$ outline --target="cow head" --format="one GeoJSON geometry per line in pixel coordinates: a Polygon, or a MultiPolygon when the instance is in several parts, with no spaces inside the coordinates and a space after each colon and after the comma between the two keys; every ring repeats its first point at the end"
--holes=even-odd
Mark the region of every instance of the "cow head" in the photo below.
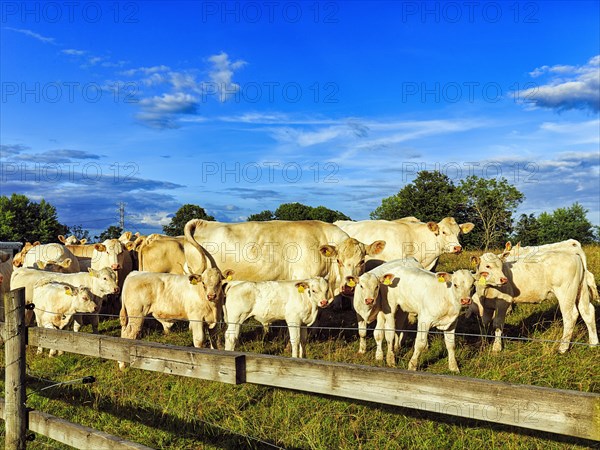
{"type": "Polygon", "coordinates": [[[65,295],[72,297],[72,305],[76,312],[87,313],[91,313],[96,312],[98,306],[96,302],[94,301],[94,297],[90,290],[86,286],[72,287],[68,285],[64,285],[65,295]]]}
{"type": "Polygon", "coordinates": [[[188,276],[191,285],[199,285],[203,288],[208,301],[215,303],[222,301],[224,296],[223,285],[231,279],[234,271],[230,269],[226,270],[222,273],[218,268],[208,268],[200,275],[196,274],[192,274],[188,276]]]}
{"type": "Polygon", "coordinates": [[[354,292],[353,305],[356,312],[361,316],[366,319],[370,316],[372,309],[376,306],[381,284],[387,285],[391,285],[394,278],[394,274],[388,274],[378,277],[374,274],[370,272],[366,272],[359,277],[346,277],[346,284],[354,287],[354,292]]]}
{"type": "Polygon", "coordinates": [[[492,253],[484,253],[481,257],[475,256],[471,257],[471,262],[475,269],[475,277],[478,286],[499,286],[504,285],[509,281],[503,270],[503,263],[510,253],[505,251],[500,257],[492,253]]]}
{"type": "Polygon", "coordinates": [[[435,274],[439,282],[445,283],[448,288],[452,290],[452,298],[453,298],[460,302],[460,306],[467,306],[471,304],[471,296],[476,278],[469,270],[463,269],[450,274],[446,272],[439,272],[435,274]]]}
{"type": "Polygon", "coordinates": [[[73,235],[66,237],[63,235],[58,235],[58,240],[65,245],[84,245],[87,243],[87,239],[79,239],[75,236],[73,235]]]}
{"type": "Polygon", "coordinates": [[[470,223],[470,222],[459,225],[453,217],[446,217],[437,223],[433,222],[429,222],[426,224],[428,229],[432,232],[435,237],[436,247],[437,245],[441,249],[442,253],[454,253],[458,254],[462,251],[462,247],[459,242],[459,235],[469,233],[474,228],[474,224],[470,223]]]}
{"type": "Polygon", "coordinates": [[[300,294],[308,296],[311,302],[316,303],[319,308],[324,308],[330,305],[333,300],[333,296],[328,281],[322,277],[316,277],[308,279],[296,283],[295,286],[300,294]]]}
{"type": "Polygon", "coordinates": [[[119,292],[119,288],[117,282],[117,275],[115,271],[108,267],[104,267],[103,269],[97,270],[91,268],[87,270],[93,280],[93,293],[98,296],[102,297],[111,294],[115,294],[119,292]]]}
{"type": "Polygon", "coordinates": [[[346,277],[358,277],[364,272],[366,255],[375,256],[379,254],[384,250],[386,243],[381,240],[376,241],[369,245],[366,245],[353,238],[346,238],[339,246],[323,245],[319,248],[320,253],[326,257],[336,258],[333,264],[333,272],[336,276],[331,279],[337,278],[339,285],[335,287],[334,295],[339,292],[345,295],[351,296],[355,288],[347,283],[346,277]]]}
{"type": "Polygon", "coordinates": [[[106,267],[116,270],[123,268],[126,248],[123,245],[118,239],[108,239],[101,243],[94,244],[94,248],[92,256],[92,266],[97,269],[100,269],[106,267]]]}

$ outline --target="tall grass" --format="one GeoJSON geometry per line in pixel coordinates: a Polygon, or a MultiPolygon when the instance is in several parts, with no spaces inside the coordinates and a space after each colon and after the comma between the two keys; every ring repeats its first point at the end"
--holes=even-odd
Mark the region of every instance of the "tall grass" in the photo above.
{"type": "MultiPolygon", "coordinates": [[[[167,449],[235,449],[246,448],[331,449],[452,449],[475,448],[506,449],[576,449],[600,447],[597,443],[488,423],[363,402],[350,401],[247,384],[236,386],[130,369],[120,372],[115,362],[69,354],[53,359],[37,356],[34,349],[28,349],[29,396],[27,404],[36,409],[156,448],[167,449]],[[87,376],[94,375],[98,381],[91,385],[74,385],[34,392],[49,384],[34,377],[61,381],[87,376]]],[[[508,337],[537,339],[541,341],[507,340],[502,354],[492,354],[490,340],[477,336],[483,333],[478,319],[460,317],[457,332],[467,334],[457,338],[457,359],[463,376],[581,391],[600,393],[600,349],[576,344],[566,355],[558,355],[556,342],[562,335],[562,325],[555,301],[535,305],[520,305],[508,316],[505,333],[508,337]]],[[[374,357],[374,341],[370,335],[367,354],[359,356],[356,322],[353,312],[324,310],[319,319],[319,324],[336,328],[313,329],[309,335],[308,358],[379,366],[374,357]]],[[[266,336],[256,322],[249,322],[243,329],[239,350],[290,356],[285,330],[273,326],[266,336]]],[[[449,374],[443,338],[434,334],[430,339],[430,346],[423,356],[420,369],[432,373],[449,374]]],[[[157,328],[147,327],[142,339],[178,345],[192,346],[191,334],[183,323],[174,333],[164,336],[157,328]]],[[[459,256],[446,254],[441,260],[438,269],[450,271],[469,267],[471,255],[479,252],[466,252],[459,256]]],[[[414,341],[414,333],[409,333],[397,359],[397,368],[406,369],[414,341]]],[[[585,247],[589,268],[598,276],[600,272],[600,254],[597,247],[585,247]]],[[[117,337],[121,331],[117,319],[101,322],[101,333],[117,337]]],[[[39,436],[29,449],[67,448],[39,436]]],[[[587,329],[579,320],[573,341],[587,342],[587,329]]],[[[535,420],[535,411],[528,409],[531,405],[519,405],[535,420]]],[[[600,313],[596,320],[600,327],[600,313]]]]}

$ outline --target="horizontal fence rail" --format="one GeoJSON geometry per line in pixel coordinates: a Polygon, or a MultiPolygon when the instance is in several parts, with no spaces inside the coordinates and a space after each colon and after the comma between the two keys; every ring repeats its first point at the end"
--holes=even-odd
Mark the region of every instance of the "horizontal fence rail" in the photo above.
{"type": "MultiPolygon", "coordinates": [[[[112,450],[152,450],[152,448],[139,444],[87,427],[69,422],[46,413],[33,410],[28,411],[28,424],[30,430],[59,442],[81,449],[112,450]]],[[[4,399],[0,399],[0,417],[4,419],[5,413],[5,404],[4,399]]]]}
{"type": "Polygon", "coordinates": [[[484,380],[451,375],[440,375],[396,369],[266,355],[175,346],[113,337],[40,328],[29,328],[29,344],[90,356],[125,362],[135,368],[234,384],[249,383],[311,393],[384,404],[541,431],[600,441],[600,395],[598,394],[484,380]]]}

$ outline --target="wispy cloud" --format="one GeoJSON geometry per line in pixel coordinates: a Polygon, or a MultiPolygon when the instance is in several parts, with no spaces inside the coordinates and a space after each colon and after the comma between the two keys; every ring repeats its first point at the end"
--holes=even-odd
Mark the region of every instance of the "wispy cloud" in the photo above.
{"type": "Polygon", "coordinates": [[[545,84],[528,89],[520,92],[520,97],[524,103],[546,108],[561,110],[580,109],[588,109],[595,112],[600,111],[600,55],[597,55],[581,66],[562,65],[548,66],[542,66],[529,73],[534,78],[539,78],[545,75],[550,76],[550,80],[545,84]]]}
{"type": "Polygon", "coordinates": [[[49,44],[57,45],[55,41],[55,38],[47,37],[40,34],[32,31],[28,29],[22,29],[9,27],[5,27],[5,29],[16,32],[20,33],[33,38],[41,42],[49,44]]]}
{"type": "Polygon", "coordinates": [[[198,107],[198,99],[190,94],[179,93],[173,94],[164,94],[140,100],[139,104],[142,108],[142,112],[137,114],[136,118],[150,126],[157,128],[174,128],[178,127],[175,121],[176,116],[182,114],[196,114],[198,107]]]}
{"type": "Polygon", "coordinates": [[[240,88],[239,84],[233,82],[233,76],[235,71],[246,65],[246,62],[242,60],[238,60],[234,62],[230,61],[229,57],[227,53],[221,52],[220,54],[212,55],[208,59],[212,66],[209,72],[209,77],[213,85],[217,89],[220,101],[225,102],[228,98],[230,96],[234,95],[240,88]]]}
{"type": "Polygon", "coordinates": [[[65,50],[61,50],[61,53],[68,55],[75,56],[82,56],[86,54],[88,52],[84,50],[70,49],[63,49],[65,50]]]}

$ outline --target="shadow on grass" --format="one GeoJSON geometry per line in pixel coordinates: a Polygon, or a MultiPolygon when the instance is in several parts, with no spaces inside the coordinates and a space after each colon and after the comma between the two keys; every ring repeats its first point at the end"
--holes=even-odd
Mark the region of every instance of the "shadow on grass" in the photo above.
{"type": "MultiPolygon", "coordinates": [[[[121,405],[108,398],[104,398],[98,404],[96,396],[87,390],[64,386],[58,386],[49,391],[36,392],[36,395],[53,400],[58,400],[79,409],[86,404],[97,404],[96,410],[109,414],[117,418],[138,421],[146,426],[164,431],[180,438],[191,439],[195,441],[194,445],[210,445],[218,448],[229,449],[255,449],[282,448],[277,444],[236,433],[200,420],[196,421],[186,420],[164,412],[161,408],[155,408],[147,406],[127,406],[121,405]]],[[[46,386],[33,378],[28,381],[28,386],[35,390],[46,386]]],[[[285,447],[294,449],[294,447],[285,447]]],[[[130,440],[136,439],[126,438],[130,440]]]]}

